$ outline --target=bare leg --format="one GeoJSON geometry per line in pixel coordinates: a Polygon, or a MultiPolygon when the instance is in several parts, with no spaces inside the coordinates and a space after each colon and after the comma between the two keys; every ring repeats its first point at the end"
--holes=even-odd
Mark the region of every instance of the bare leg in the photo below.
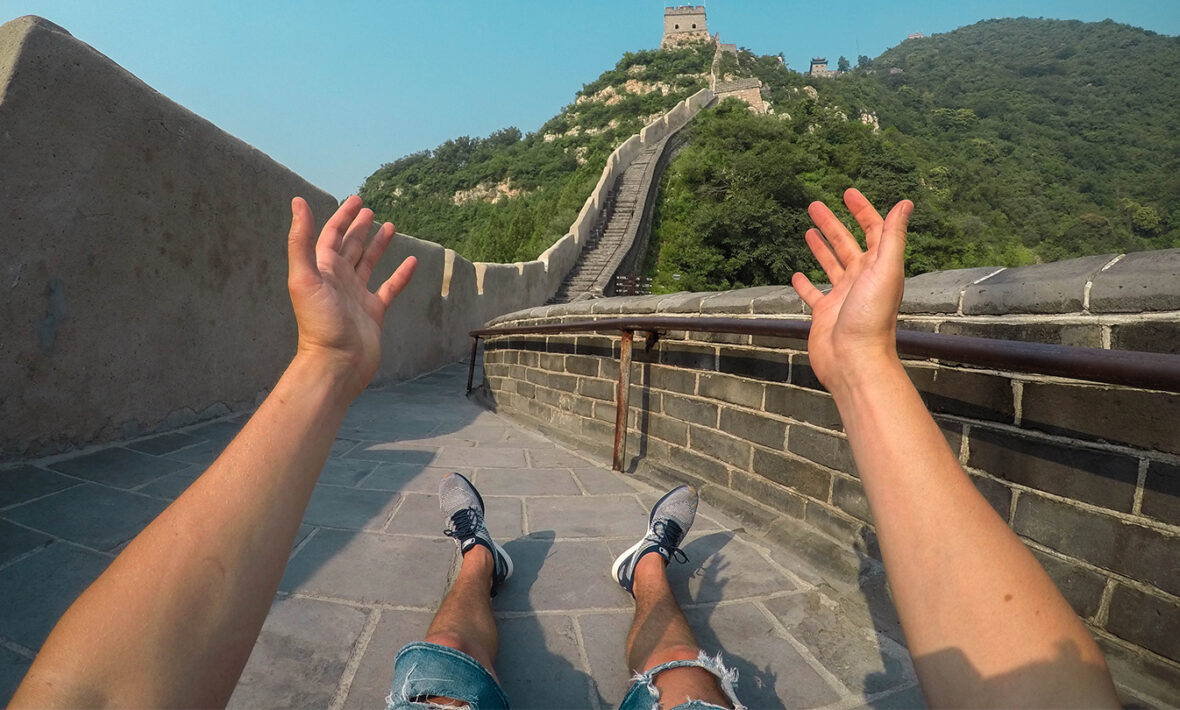
{"type": "MultiPolygon", "coordinates": [[[[694,660],[698,657],[700,649],[687,621],[673,595],[667,580],[664,561],[659,554],[646,554],[636,564],[633,589],[636,602],[635,618],[627,639],[626,652],[628,667],[635,672],[643,672],[666,662],[681,660],[694,660]]],[[[703,668],[687,667],[663,671],[654,678],[654,683],[660,694],[661,707],[672,707],[692,699],[701,700],[725,707],[732,707],[713,674],[703,668]]]]}
{"type": "Polygon", "coordinates": [[[424,641],[456,649],[470,656],[496,678],[493,666],[498,646],[498,634],[490,605],[490,593],[494,565],[491,554],[486,547],[476,545],[464,554],[459,575],[437,612],[424,641]]]}

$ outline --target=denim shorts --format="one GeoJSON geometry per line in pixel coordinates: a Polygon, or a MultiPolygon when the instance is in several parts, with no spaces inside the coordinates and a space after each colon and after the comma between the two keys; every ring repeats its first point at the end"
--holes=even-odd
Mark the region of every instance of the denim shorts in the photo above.
{"type": "MultiPolygon", "coordinates": [[[[490,673],[473,658],[455,649],[426,642],[414,642],[403,647],[395,659],[394,677],[387,701],[387,710],[431,710],[436,708],[449,707],[425,700],[431,697],[453,698],[467,703],[474,710],[506,710],[509,706],[506,696],[490,673]]],[[[657,710],[659,693],[653,682],[655,676],[665,670],[684,667],[700,667],[715,675],[721,688],[736,710],[745,710],[745,706],[737,700],[734,687],[738,672],[724,667],[720,654],[712,659],[702,651],[698,659],[665,663],[635,677],[620,706],[620,710],[657,710]]],[[[698,700],[690,700],[672,710],[712,710],[720,706],[698,700]]]]}

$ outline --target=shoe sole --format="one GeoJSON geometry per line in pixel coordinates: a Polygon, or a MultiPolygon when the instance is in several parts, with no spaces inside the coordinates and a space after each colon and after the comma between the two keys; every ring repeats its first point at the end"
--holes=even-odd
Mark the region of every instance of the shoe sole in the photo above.
{"type": "Polygon", "coordinates": [[[514,565],[512,559],[508,554],[504,548],[493,540],[491,541],[498,554],[502,556],[506,563],[507,571],[503,581],[507,581],[512,575],[514,571],[514,565]]]}

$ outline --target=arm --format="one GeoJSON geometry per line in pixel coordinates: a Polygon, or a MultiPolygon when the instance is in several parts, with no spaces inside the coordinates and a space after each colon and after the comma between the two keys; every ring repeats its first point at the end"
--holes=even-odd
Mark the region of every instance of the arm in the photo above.
{"type": "Polygon", "coordinates": [[[372,378],[379,361],[381,323],[386,310],[410,278],[416,262],[411,256],[374,294],[367,291],[368,277],[393,235],[393,226],[385,223],[366,247],[374,215],[351,196],[327,223],[317,242],[311,210],[301,198],[294,199],[289,248],[289,288],[298,323],[299,342],[296,356],[262,405],[224,452],[196,482],[128,545],[107,570],[75,601],[50,634],[9,707],[92,707],[225,706],[261,629],[281,577],[302,516],[348,406],[372,378]]]}
{"type": "Polygon", "coordinates": [[[1030,552],[982,497],[964,472],[901,366],[896,350],[896,317],[902,294],[906,222],[914,207],[908,200],[896,205],[884,220],[857,190],[845,193],[846,204],[865,233],[867,248],[863,253],[854,238],[825,205],[814,203],[808,210],[819,229],[810,229],[804,237],[834,286],[825,296],[801,274],[795,274],[791,283],[813,311],[808,353],[816,374],[833,395],[842,417],[873,516],[891,589],[924,692],[931,705],[1034,707],[1119,706],[1109,674],[1097,645],[1030,552]]]}

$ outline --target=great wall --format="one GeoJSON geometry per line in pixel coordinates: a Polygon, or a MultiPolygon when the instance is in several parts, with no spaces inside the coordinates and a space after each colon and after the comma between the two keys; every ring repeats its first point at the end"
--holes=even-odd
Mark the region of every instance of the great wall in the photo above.
{"type": "MultiPolygon", "coordinates": [[[[262,153],[172,102],[58,26],[27,16],[0,26],[0,160],[5,301],[0,319],[0,461],[8,490],[57,462],[123,442],[249,411],[274,382],[290,355],[296,335],[285,286],[287,200],[302,194],[322,221],[336,200],[262,153]]],[[[1178,393],[913,358],[906,367],[964,466],[995,508],[1025,540],[1098,639],[1127,698],[1148,705],[1180,705],[1180,397],[1178,393]]],[[[708,501],[765,540],[795,549],[835,576],[882,584],[872,522],[832,400],[810,373],[804,342],[790,339],[669,331],[635,358],[628,462],[639,477],[693,481],[708,501]]],[[[387,319],[376,387],[415,379],[468,357],[474,328],[634,315],[767,317],[805,321],[808,311],[789,287],[609,299],[615,275],[637,270],[659,177],[680,130],[716,98],[708,88],[686,100],[617,147],[571,229],[535,260],[513,264],[474,263],[432,242],[400,234],[372,278],[376,284],[407,254],[419,257],[418,273],[387,319]]],[[[1180,357],[1180,248],[1158,252],[1113,254],[1012,269],[975,269],[928,274],[907,280],[901,328],[1180,357]]],[[[487,343],[477,393],[487,405],[601,462],[611,443],[620,339],[599,335],[493,337],[487,343]]],[[[0,523],[8,524],[24,501],[0,500],[0,523]]],[[[0,584],[20,566],[0,558],[0,584]]],[[[0,641],[11,638],[0,616],[0,641]]]]}

